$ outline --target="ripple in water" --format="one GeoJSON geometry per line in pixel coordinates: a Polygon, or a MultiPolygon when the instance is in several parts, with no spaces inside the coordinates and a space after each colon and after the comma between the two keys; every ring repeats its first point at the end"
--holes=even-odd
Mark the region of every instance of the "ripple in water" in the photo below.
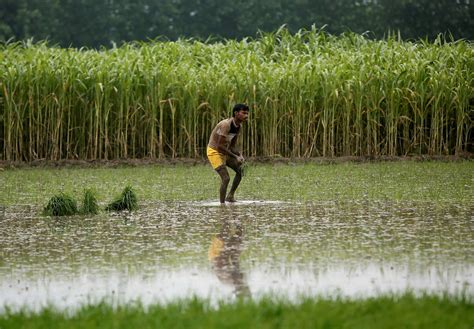
{"type": "Polygon", "coordinates": [[[0,221],[1,262],[0,267],[0,307],[27,307],[35,310],[50,304],[60,308],[74,308],[82,304],[104,300],[114,303],[126,303],[140,299],[144,305],[194,296],[216,300],[247,296],[258,298],[267,294],[295,300],[303,296],[313,296],[363,298],[387,293],[420,292],[459,294],[463,292],[472,295],[474,279],[474,221],[471,207],[415,203],[340,203],[336,202],[299,204],[272,201],[260,202],[247,201],[224,206],[210,202],[163,202],[145,204],[138,212],[105,214],[92,217],[48,218],[37,216],[41,209],[19,206],[6,208],[0,221]]]}

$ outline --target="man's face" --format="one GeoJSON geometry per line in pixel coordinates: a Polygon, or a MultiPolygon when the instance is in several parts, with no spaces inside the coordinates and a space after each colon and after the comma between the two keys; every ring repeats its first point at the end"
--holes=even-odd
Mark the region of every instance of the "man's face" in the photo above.
{"type": "Polygon", "coordinates": [[[242,122],[248,121],[247,120],[249,115],[249,111],[243,110],[241,110],[235,113],[235,115],[236,119],[242,122]]]}

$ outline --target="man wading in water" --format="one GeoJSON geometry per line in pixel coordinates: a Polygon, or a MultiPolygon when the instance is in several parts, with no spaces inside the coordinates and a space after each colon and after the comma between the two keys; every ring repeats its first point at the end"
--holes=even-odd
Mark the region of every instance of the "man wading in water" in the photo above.
{"type": "Polygon", "coordinates": [[[248,120],[249,108],[246,104],[236,104],[233,109],[233,117],[220,121],[212,131],[207,149],[207,156],[212,166],[220,176],[221,180],[220,193],[220,201],[222,205],[226,201],[231,202],[235,202],[234,194],[241,181],[242,175],[242,165],[245,160],[241,154],[235,148],[242,123],[248,120]],[[236,173],[230,190],[226,198],[227,189],[230,179],[226,166],[232,168],[236,173]]]}

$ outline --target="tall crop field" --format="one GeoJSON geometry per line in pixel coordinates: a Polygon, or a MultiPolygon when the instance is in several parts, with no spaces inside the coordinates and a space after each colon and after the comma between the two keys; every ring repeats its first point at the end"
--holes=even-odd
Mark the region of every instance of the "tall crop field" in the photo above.
{"type": "Polygon", "coordinates": [[[234,102],[245,102],[251,106],[250,118],[243,131],[242,148],[246,156],[274,156],[299,157],[365,155],[454,154],[472,150],[474,111],[474,47],[467,41],[447,42],[440,37],[436,42],[406,42],[393,37],[383,41],[370,40],[360,35],[350,34],[336,37],[317,30],[301,31],[293,35],[282,29],[274,33],[243,41],[203,42],[189,40],[134,43],[110,50],[64,49],[41,43],[17,43],[0,46],[0,160],[29,161],[36,159],[94,159],[186,157],[203,157],[210,132],[218,121],[229,116],[234,102]]]}

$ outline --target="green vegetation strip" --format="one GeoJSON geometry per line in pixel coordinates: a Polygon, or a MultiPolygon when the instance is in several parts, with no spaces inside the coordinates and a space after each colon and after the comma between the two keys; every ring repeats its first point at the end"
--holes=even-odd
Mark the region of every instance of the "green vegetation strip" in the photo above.
{"type": "Polygon", "coordinates": [[[306,299],[298,304],[268,299],[257,301],[240,301],[222,304],[218,308],[210,307],[209,302],[196,299],[164,305],[155,305],[146,309],[139,305],[112,307],[105,303],[93,306],[85,306],[72,315],[49,308],[45,309],[38,313],[23,312],[10,312],[0,315],[0,328],[112,328],[352,328],[430,328],[444,328],[471,329],[474,322],[474,303],[463,298],[453,299],[425,296],[418,298],[408,294],[401,297],[382,297],[351,301],[340,300],[306,299]]]}
{"type": "MultiPolygon", "coordinates": [[[[424,162],[402,161],[397,162],[363,163],[349,163],[322,165],[316,164],[281,165],[261,164],[249,164],[244,178],[236,195],[237,199],[254,200],[305,201],[407,201],[439,203],[453,203],[469,205],[474,203],[474,161],[452,162],[424,162]]],[[[6,206],[15,204],[44,206],[53,195],[63,191],[79,200],[83,199],[84,187],[94,189],[98,201],[104,205],[113,201],[113,197],[123,192],[124,186],[132,185],[140,202],[218,200],[219,177],[208,165],[159,165],[113,168],[53,168],[7,169],[0,173],[0,184],[2,188],[0,195],[0,205],[6,206]]]]}
{"type": "Polygon", "coordinates": [[[199,157],[203,155],[211,130],[218,121],[229,116],[232,105],[237,102],[247,102],[252,108],[249,121],[243,131],[243,149],[245,154],[255,156],[314,157],[319,156],[356,155],[459,154],[468,150],[472,134],[472,101],[474,97],[474,48],[469,41],[446,42],[440,37],[434,42],[407,42],[393,37],[382,41],[375,41],[356,34],[347,34],[337,37],[315,29],[291,34],[284,28],[274,33],[264,34],[257,39],[234,40],[212,43],[184,40],[173,42],[132,43],[111,50],[63,49],[44,44],[14,43],[0,46],[0,159],[15,161],[30,161],[36,159],[102,159],[184,157],[199,157]]]}

